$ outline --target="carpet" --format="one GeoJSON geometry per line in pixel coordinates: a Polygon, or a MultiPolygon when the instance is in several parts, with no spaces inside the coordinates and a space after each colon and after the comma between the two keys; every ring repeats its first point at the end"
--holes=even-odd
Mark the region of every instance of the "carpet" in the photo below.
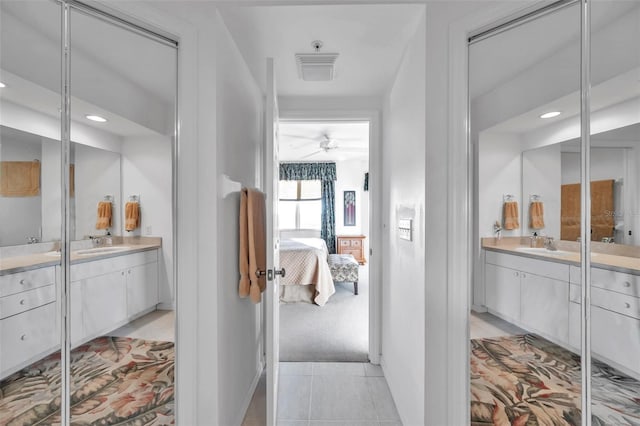
{"type": "Polygon", "coordinates": [[[368,280],[363,277],[366,267],[360,267],[359,295],[353,295],[353,283],[336,283],[336,292],[323,307],[307,303],[280,303],[280,362],[368,362],[369,292],[368,280]]]}
{"type": "MultiPolygon", "coordinates": [[[[581,425],[581,381],[580,356],[573,353],[536,335],[527,334],[521,335],[471,340],[471,425],[581,425]]],[[[594,360],[592,364],[592,425],[640,425],[640,382],[623,374],[601,362],[594,360]]]]}
{"type": "MultiPolygon", "coordinates": [[[[175,355],[173,343],[104,336],[95,339],[73,350],[71,356],[71,425],[93,424],[160,425],[174,424],[174,365],[175,355]]],[[[60,424],[60,392],[61,380],[60,353],[55,353],[0,381],[0,426],[37,425],[60,424]]]]}

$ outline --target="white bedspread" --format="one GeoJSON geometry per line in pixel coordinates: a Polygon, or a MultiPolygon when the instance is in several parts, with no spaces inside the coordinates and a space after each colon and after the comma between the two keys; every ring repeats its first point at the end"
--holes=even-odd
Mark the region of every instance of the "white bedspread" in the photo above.
{"type": "MultiPolygon", "coordinates": [[[[324,240],[316,238],[295,238],[282,241],[280,245],[280,267],[286,270],[286,276],[280,279],[280,286],[314,286],[312,301],[320,306],[324,305],[335,292],[335,288],[327,261],[328,251],[324,240]]],[[[281,291],[281,300],[285,302],[301,300],[287,300],[281,291]]]]}

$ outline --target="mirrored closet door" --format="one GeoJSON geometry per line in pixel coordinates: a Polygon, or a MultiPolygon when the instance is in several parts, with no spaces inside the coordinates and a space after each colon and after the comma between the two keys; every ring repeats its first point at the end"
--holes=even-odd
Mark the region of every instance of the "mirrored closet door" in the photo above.
{"type": "Polygon", "coordinates": [[[472,286],[473,309],[470,315],[470,417],[472,423],[503,424],[634,424],[640,421],[640,254],[635,234],[639,231],[637,154],[640,120],[640,19],[638,2],[593,3],[560,1],[506,25],[472,37],[469,47],[470,105],[470,141],[474,154],[474,270],[472,286]],[[592,303],[583,305],[585,295],[592,303]]]}
{"type": "Polygon", "coordinates": [[[1,135],[2,189],[8,184],[8,192],[0,194],[3,219],[1,241],[0,331],[1,353],[0,411],[11,424],[105,424],[128,423],[155,425],[174,423],[175,304],[173,183],[175,166],[177,75],[177,44],[170,39],[78,2],[37,1],[0,1],[2,23],[1,98],[1,135]],[[65,39],[69,50],[62,50],[65,39]]]}

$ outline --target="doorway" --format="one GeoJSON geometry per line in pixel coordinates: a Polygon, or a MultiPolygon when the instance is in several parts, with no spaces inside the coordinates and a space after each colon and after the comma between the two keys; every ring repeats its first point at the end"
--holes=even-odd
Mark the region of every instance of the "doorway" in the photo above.
{"type": "Polygon", "coordinates": [[[279,127],[279,153],[281,164],[279,213],[281,242],[280,265],[290,271],[290,275],[280,280],[280,362],[369,362],[370,293],[369,274],[370,209],[368,180],[369,168],[369,135],[370,123],[366,121],[281,120],[279,127]],[[295,169],[308,166],[335,168],[335,181],[323,186],[320,180],[296,180],[295,169]],[[301,282],[312,281],[317,278],[311,300],[301,294],[301,282]],[[309,250],[315,250],[322,248],[319,258],[309,256],[309,250]],[[331,214],[321,210],[333,202],[331,214]],[[323,231],[322,227],[334,230],[330,232],[323,231]]]}

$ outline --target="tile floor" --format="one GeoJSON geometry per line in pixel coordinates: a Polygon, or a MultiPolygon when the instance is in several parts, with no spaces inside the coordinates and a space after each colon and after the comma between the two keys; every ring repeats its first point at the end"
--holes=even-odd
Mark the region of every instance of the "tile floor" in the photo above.
{"type": "MultiPolygon", "coordinates": [[[[280,364],[280,386],[278,398],[278,426],[402,426],[401,422],[381,368],[367,363],[331,363],[285,362],[280,364]]],[[[263,373],[244,420],[243,426],[256,426],[265,424],[265,385],[266,377],[263,373]]]]}
{"type": "Polygon", "coordinates": [[[175,319],[175,311],[163,310],[155,310],[133,321],[118,329],[107,334],[111,336],[135,338],[149,340],[164,341],[175,342],[175,333],[174,329],[175,319]]]}
{"type": "Polygon", "coordinates": [[[526,331],[489,313],[477,313],[472,311],[470,317],[470,339],[488,338],[511,335],[526,334],[526,331]]]}

